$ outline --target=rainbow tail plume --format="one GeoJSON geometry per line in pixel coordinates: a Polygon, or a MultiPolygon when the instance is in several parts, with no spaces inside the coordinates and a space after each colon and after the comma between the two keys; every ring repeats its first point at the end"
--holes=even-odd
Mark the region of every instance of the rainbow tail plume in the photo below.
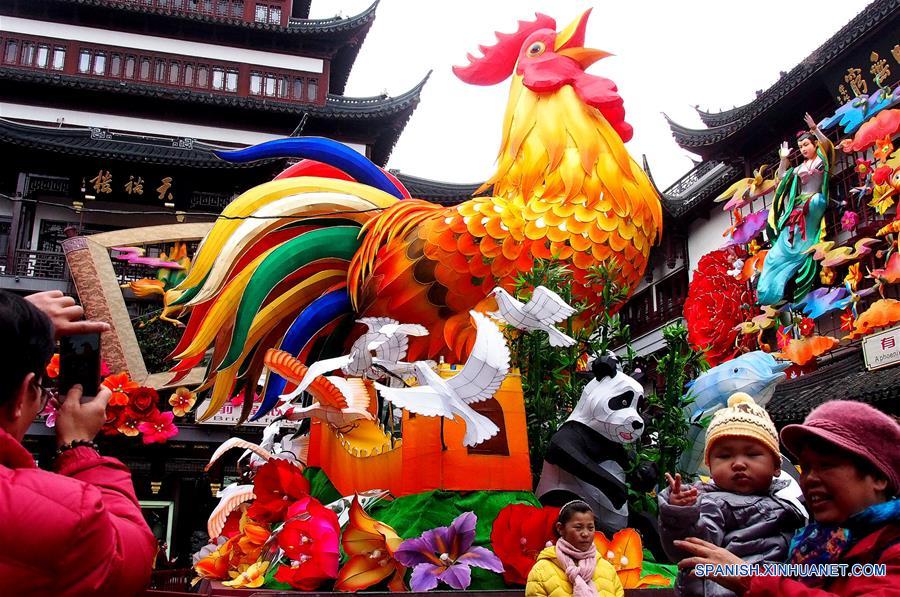
{"type": "MultiPolygon", "coordinates": [[[[212,351],[202,389],[212,388],[210,405],[198,418],[202,421],[216,413],[242,382],[254,388],[263,368],[263,355],[271,347],[295,354],[308,353],[316,341],[352,313],[346,288],[349,263],[359,247],[360,227],[377,213],[409,195],[399,182],[358,153],[337,142],[319,138],[295,138],[272,141],[238,151],[218,153],[220,158],[238,163],[275,157],[300,157],[307,160],[288,169],[276,179],[248,190],[226,207],[198,249],[192,267],[177,289],[182,292],[176,303],[192,309],[185,333],[171,356],[179,361],[173,368],[178,377],[198,364],[212,351]]],[[[285,379],[269,373],[257,419],[271,409],[286,386],[285,379]]]]}

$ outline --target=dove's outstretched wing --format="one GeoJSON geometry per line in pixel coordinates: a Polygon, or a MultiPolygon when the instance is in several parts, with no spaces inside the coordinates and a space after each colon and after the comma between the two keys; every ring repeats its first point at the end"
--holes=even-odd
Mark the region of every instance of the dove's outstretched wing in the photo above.
{"type": "Polygon", "coordinates": [[[546,323],[559,323],[572,316],[577,311],[564,301],[559,295],[543,286],[538,286],[534,291],[530,300],[524,306],[522,310],[524,314],[533,317],[539,321],[546,323]]]}
{"type": "Polygon", "coordinates": [[[419,386],[408,388],[392,388],[375,383],[375,386],[385,399],[389,400],[393,404],[410,412],[424,416],[440,416],[453,420],[454,416],[445,398],[436,391],[428,386],[419,386]]]}
{"type": "Polygon", "coordinates": [[[397,324],[400,323],[391,318],[383,317],[368,317],[357,320],[357,323],[361,323],[367,326],[368,331],[378,333],[381,328],[387,325],[397,324]]]}
{"type": "Polygon", "coordinates": [[[498,326],[481,313],[469,311],[476,324],[477,333],[475,343],[467,361],[461,371],[455,376],[447,380],[447,384],[460,399],[469,404],[490,399],[499,388],[509,371],[510,353],[503,335],[498,326]]]}
{"type": "Polygon", "coordinates": [[[374,341],[384,341],[388,338],[378,330],[387,325],[398,324],[395,319],[384,317],[368,317],[356,321],[367,327],[367,331],[360,335],[352,344],[350,352],[356,356],[346,365],[342,367],[342,371],[347,375],[358,377],[365,376],[371,365],[371,355],[368,346],[374,341]]]}
{"type": "Polygon", "coordinates": [[[208,471],[219,458],[233,448],[244,448],[254,453],[264,460],[267,461],[274,456],[271,452],[250,441],[237,437],[232,437],[223,442],[215,451],[211,457],[209,463],[205,466],[204,470],[208,471]]]}
{"type": "Polygon", "coordinates": [[[325,359],[315,362],[309,366],[307,371],[303,378],[297,386],[294,391],[289,394],[280,396],[283,399],[292,400],[304,392],[317,377],[341,368],[347,365],[354,359],[355,352],[350,354],[329,359],[325,359]]]}
{"type": "Polygon", "coordinates": [[[224,488],[220,493],[220,501],[214,509],[208,520],[208,533],[211,539],[218,537],[224,528],[227,518],[237,507],[246,502],[255,499],[254,486],[251,484],[239,485],[234,483],[224,488]]]}
{"type": "Polygon", "coordinates": [[[369,409],[371,404],[371,398],[365,381],[360,378],[343,378],[330,375],[327,379],[337,387],[341,391],[345,398],[348,406],[341,411],[350,412],[357,412],[363,414],[366,419],[374,420],[374,416],[369,413],[369,409]]]}
{"type": "Polygon", "coordinates": [[[429,334],[428,330],[424,326],[417,324],[400,324],[395,322],[390,324],[385,325],[378,329],[380,333],[388,336],[392,336],[396,334],[401,334],[409,336],[424,336],[429,334]]]}

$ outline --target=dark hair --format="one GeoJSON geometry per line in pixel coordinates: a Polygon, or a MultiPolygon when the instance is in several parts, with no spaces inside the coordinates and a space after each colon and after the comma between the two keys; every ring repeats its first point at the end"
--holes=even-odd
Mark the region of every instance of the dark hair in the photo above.
{"type": "Polygon", "coordinates": [[[870,476],[879,480],[888,480],[885,474],[872,463],[868,460],[862,457],[820,437],[815,436],[811,436],[803,440],[801,446],[808,448],[812,451],[827,456],[836,456],[848,459],[856,469],[860,477],[870,476]]]}
{"type": "Polygon", "coordinates": [[[803,131],[797,134],[797,141],[798,145],[801,141],[809,139],[814,145],[817,141],[817,140],[813,133],[807,131],[803,131]]]}
{"type": "Polygon", "coordinates": [[[564,525],[573,518],[576,513],[594,513],[588,504],[582,500],[573,500],[562,506],[559,513],[557,522],[564,525]]]}
{"type": "Polygon", "coordinates": [[[16,390],[28,373],[34,373],[40,380],[45,374],[45,369],[55,350],[53,326],[48,317],[42,312],[20,296],[0,290],[0,337],[7,347],[6,356],[0,360],[0,407],[13,399],[16,390]]]}

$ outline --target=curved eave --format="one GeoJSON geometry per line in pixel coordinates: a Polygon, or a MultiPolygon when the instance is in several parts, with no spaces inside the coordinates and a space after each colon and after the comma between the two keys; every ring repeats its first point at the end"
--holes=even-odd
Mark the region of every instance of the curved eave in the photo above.
{"type": "Polygon", "coordinates": [[[652,187],[660,199],[661,204],[664,210],[665,214],[671,216],[675,215],[664,193],[657,185],[652,174],[646,154],[642,154],[642,167],[650,182],[652,187]]]}
{"type": "Polygon", "coordinates": [[[751,106],[752,102],[747,104],[713,113],[703,110],[696,106],[694,108],[704,125],[708,127],[714,127],[726,125],[737,119],[751,106]]]}
{"type": "Polygon", "coordinates": [[[260,111],[298,115],[308,114],[312,117],[323,119],[377,119],[402,112],[418,101],[421,90],[428,77],[409,91],[396,97],[383,96],[378,98],[347,98],[340,96],[328,96],[324,105],[272,101],[222,94],[205,93],[187,89],[174,88],[130,82],[124,85],[117,81],[78,76],[54,74],[27,69],[0,66],[0,81],[12,83],[21,82],[36,83],[50,87],[76,89],[135,97],[146,97],[174,102],[226,106],[253,111],[260,111]]]}
{"type": "Polygon", "coordinates": [[[420,100],[421,92],[432,74],[430,70],[423,79],[408,91],[393,97],[385,95],[366,97],[350,97],[331,94],[327,95],[325,106],[333,110],[349,114],[353,113],[368,114],[374,109],[379,110],[394,110],[406,108],[412,103],[416,103],[420,100]]]}
{"type": "Polygon", "coordinates": [[[322,19],[291,19],[288,26],[290,31],[300,32],[307,36],[316,36],[325,39],[333,38],[340,31],[342,41],[333,53],[330,63],[329,93],[336,94],[343,94],[353,65],[375,18],[376,9],[380,0],[376,0],[367,9],[357,15],[344,19],[340,18],[322,19]]]}
{"type": "Polygon", "coordinates": [[[412,197],[424,199],[443,205],[456,205],[472,198],[476,190],[480,187],[482,183],[454,183],[441,181],[409,175],[397,170],[390,171],[401,181],[410,193],[412,197]]]}
{"type": "Polygon", "coordinates": [[[368,8],[354,17],[347,19],[322,19],[317,21],[309,20],[292,19],[288,27],[306,28],[308,32],[327,36],[332,35],[332,27],[341,26],[348,27],[347,31],[353,32],[338,48],[331,59],[328,89],[331,93],[344,93],[354,63],[375,19],[375,11],[380,0],[376,0],[368,8]]]}
{"type": "Polygon", "coordinates": [[[742,170],[736,165],[732,163],[724,163],[714,160],[710,160],[701,163],[665,190],[661,195],[663,204],[670,215],[679,220],[683,220],[707,205],[730,184],[734,182],[741,174],[742,170]]]}
{"type": "MultiPolygon", "coordinates": [[[[391,153],[414,111],[420,102],[421,92],[430,77],[431,71],[418,84],[408,91],[395,98],[397,109],[390,121],[380,128],[380,133],[377,137],[371,151],[370,160],[382,167],[386,166],[391,153]]],[[[342,99],[347,102],[347,97],[342,99]]]]}
{"type": "Polygon", "coordinates": [[[321,35],[330,35],[336,32],[353,31],[369,27],[374,20],[377,6],[381,0],[376,0],[371,5],[359,14],[346,18],[334,17],[323,19],[297,19],[291,18],[286,29],[292,32],[321,35]]]}
{"type": "Polygon", "coordinates": [[[111,139],[98,139],[92,137],[90,128],[80,127],[60,128],[21,123],[0,118],[0,141],[9,151],[12,147],[64,155],[162,165],[171,165],[195,168],[229,169],[258,167],[265,162],[257,162],[250,164],[233,164],[217,158],[213,152],[221,148],[195,141],[190,149],[171,146],[172,139],[123,134],[113,134],[111,139]]]}
{"type": "Polygon", "coordinates": [[[683,148],[688,150],[705,149],[711,148],[737,131],[741,126],[741,122],[732,122],[726,125],[711,127],[704,129],[693,129],[682,125],[674,121],[668,115],[663,114],[673,135],[677,144],[683,148]]]}

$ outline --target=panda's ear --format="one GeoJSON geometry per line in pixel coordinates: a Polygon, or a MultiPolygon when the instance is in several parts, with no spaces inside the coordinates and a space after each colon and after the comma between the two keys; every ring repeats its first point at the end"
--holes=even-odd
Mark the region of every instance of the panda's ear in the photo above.
{"type": "Polygon", "coordinates": [[[595,359],[592,364],[592,371],[595,377],[599,382],[606,378],[611,378],[615,376],[617,371],[618,360],[612,355],[604,355],[595,359]]]}

